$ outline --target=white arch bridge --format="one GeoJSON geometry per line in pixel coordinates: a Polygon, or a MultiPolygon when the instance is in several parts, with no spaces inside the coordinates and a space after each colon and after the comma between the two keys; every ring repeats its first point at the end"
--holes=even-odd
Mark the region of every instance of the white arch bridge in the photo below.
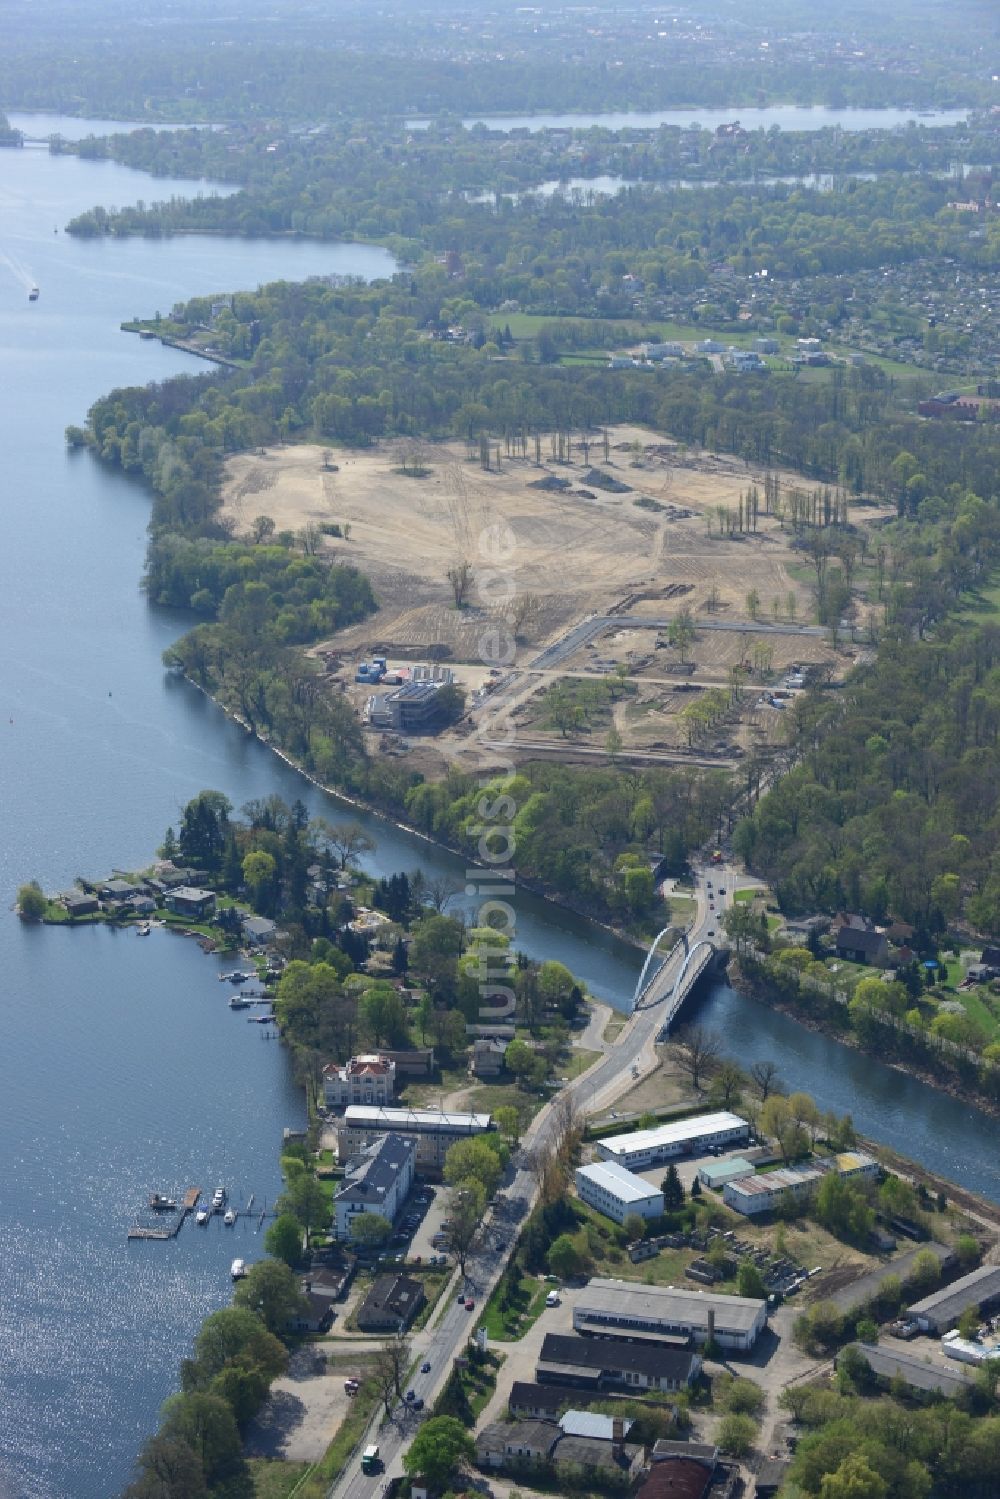
{"type": "Polygon", "coordinates": [[[656,957],[659,943],[673,929],[669,927],[659,933],[650,948],[635,988],[632,1001],[632,1011],[645,1010],[663,1005],[663,1016],[658,1035],[662,1037],[667,1033],[692,989],[715,958],[718,950],[713,942],[704,938],[691,944],[686,933],[675,943],[651,979],[647,976],[656,957]]]}

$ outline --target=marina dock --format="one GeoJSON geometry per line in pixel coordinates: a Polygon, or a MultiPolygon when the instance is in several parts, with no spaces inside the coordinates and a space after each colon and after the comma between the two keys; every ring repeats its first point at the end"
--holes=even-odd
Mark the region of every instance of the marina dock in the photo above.
{"type": "Polygon", "coordinates": [[[186,1191],[180,1204],[170,1219],[161,1226],[135,1224],[130,1227],[127,1234],[128,1240],[141,1240],[166,1241],[175,1238],[187,1216],[195,1209],[201,1194],[201,1189],[197,1187],[190,1187],[186,1191]]]}

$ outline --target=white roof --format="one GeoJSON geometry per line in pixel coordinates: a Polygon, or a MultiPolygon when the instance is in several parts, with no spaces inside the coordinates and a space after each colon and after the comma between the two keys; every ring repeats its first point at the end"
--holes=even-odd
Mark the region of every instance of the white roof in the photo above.
{"type": "Polygon", "coordinates": [[[578,1299],[573,1320],[595,1312],[607,1316],[623,1315],[634,1322],[642,1321],[652,1325],[661,1320],[676,1325],[687,1323],[696,1327],[706,1325],[708,1309],[714,1312],[719,1331],[745,1331],[753,1328],[766,1308],[763,1300],[676,1287],[640,1286],[633,1282],[593,1277],[578,1299]]]}
{"type": "MultiPolygon", "coordinates": [[[[609,1415],[585,1411],[568,1410],[559,1419],[558,1423],[564,1435],[594,1438],[612,1441],[614,1434],[614,1418],[609,1415]]],[[[623,1436],[627,1436],[632,1424],[631,1420],[625,1419],[623,1423],[623,1436]]]]}
{"type": "Polygon", "coordinates": [[[448,1112],[426,1109],[386,1108],[363,1105],[350,1105],[345,1112],[344,1121],[347,1128],[374,1128],[405,1133],[414,1130],[430,1131],[436,1129],[473,1133],[490,1129],[491,1114],[448,1112]]]}
{"type": "Polygon", "coordinates": [[[593,1164],[577,1168],[576,1175],[578,1181],[583,1178],[601,1187],[623,1202],[645,1201],[661,1194],[655,1188],[614,1161],[600,1161],[593,1164]]]}
{"type": "Polygon", "coordinates": [[[628,1154],[636,1151],[676,1144],[725,1131],[748,1128],[743,1118],[727,1111],[721,1111],[682,1120],[672,1121],[651,1129],[641,1130],[600,1141],[602,1149],[618,1153],[628,1154]]]}

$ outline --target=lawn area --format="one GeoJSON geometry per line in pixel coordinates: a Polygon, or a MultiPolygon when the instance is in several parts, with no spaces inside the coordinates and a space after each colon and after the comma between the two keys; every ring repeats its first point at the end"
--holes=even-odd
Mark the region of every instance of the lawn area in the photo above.
{"type": "Polygon", "coordinates": [[[500,1107],[512,1107],[517,1108],[523,1130],[544,1104],[546,1100],[534,1093],[525,1092],[512,1080],[506,1083],[483,1083],[470,1090],[467,1107],[469,1111],[494,1113],[500,1107]]]}
{"type": "Polygon", "coordinates": [[[733,896],[734,902],[751,902],[759,894],[764,893],[754,888],[747,888],[735,891],[733,896]]]}
{"type": "Polygon", "coordinates": [[[604,1029],[602,1038],[605,1043],[614,1043],[630,1017],[620,1012],[615,1012],[610,1017],[604,1029]]]}
{"type": "Polygon", "coordinates": [[[469,1081],[467,1067],[440,1067],[432,1080],[415,1079],[407,1080],[399,1091],[397,1106],[416,1108],[428,1106],[439,1107],[443,1094],[448,1094],[456,1091],[469,1081]]]}
{"type": "Polygon", "coordinates": [[[593,1051],[585,1049],[578,1049],[573,1051],[568,1059],[564,1064],[566,1070],[561,1075],[573,1080],[578,1077],[603,1055],[603,1052],[593,1051]]]}
{"type": "MultiPolygon", "coordinates": [[[[451,1268],[443,1270],[425,1271],[420,1275],[427,1299],[426,1303],[414,1321],[412,1330],[416,1331],[424,1327],[430,1319],[451,1276],[451,1268]]],[[[408,1265],[407,1273],[414,1274],[414,1267],[408,1265]]]]}
{"type": "Polygon", "coordinates": [[[289,1499],[298,1483],[311,1468],[308,1463],[263,1459],[252,1459],[247,1463],[253,1479],[253,1499],[289,1499]]]}
{"type": "Polygon", "coordinates": [[[485,1328],[493,1341],[515,1341],[524,1336],[544,1308],[545,1297],[550,1286],[530,1275],[521,1276],[516,1290],[509,1300],[509,1305],[501,1310],[500,1301],[503,1280],[497,1286],[486,1305],[478,1325],[485,1328]]]}
{"type": "Polygon", "coordinates": [[[1000,1037],[1000,1024],[980,993],[975,990],[961,992],[957,997],[970,1020],[980,1026],[991,1042],[1000,1037]]]}
{"type": "Polygon", "coordinates": [[[671,893],[668,898],[669,913],[671,921],[677,925],[684,925],[691,921],[696,911],[696,903],[693,898],[678,895],[671,893]]]}

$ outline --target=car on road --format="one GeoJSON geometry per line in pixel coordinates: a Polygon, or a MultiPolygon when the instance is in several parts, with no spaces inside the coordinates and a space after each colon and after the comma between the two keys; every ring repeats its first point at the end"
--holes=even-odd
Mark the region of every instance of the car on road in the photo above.
{"type": "Polygon", "coordinates": [[[424,1402],[422,1398],[418,1397],[412,1402],[412,1409],[416,1411],[421,1411],[424,1407],[424,1402]]]}
{"type": "Polygon", "coordinates": [[[474,1309],[475,1304],[474,1300],[470,1297],[471,1298],[466,1298],[464,1303],[466,1311],[470,1311],[474,1309]]]}
{"type": "Polygon", "coordinates": [[[424,1361],[420,1367],[420,1372],[425,1373],[430,1372],[431,1368],[430,1362],[424,1361]]]}
{"type": "Polygon", "coordinates": [[[553,1290],[546,1295],[545,1302],[546,1307],[552,1308],[557,1307],[561,1304],[559,1294],[553,1290]]]}
{"type": "Polygon", "coordinates": [[[407,1404],[413,1403],[416,1399],[416,1392],[411,1389],[405,1394],[405,1400],[407,1404]]]}
{"type": "Polygon", "coordinates": [[[717,934],[715,929],[709,929],[707,933],[707,937],[713,937],[717,934]]]}

